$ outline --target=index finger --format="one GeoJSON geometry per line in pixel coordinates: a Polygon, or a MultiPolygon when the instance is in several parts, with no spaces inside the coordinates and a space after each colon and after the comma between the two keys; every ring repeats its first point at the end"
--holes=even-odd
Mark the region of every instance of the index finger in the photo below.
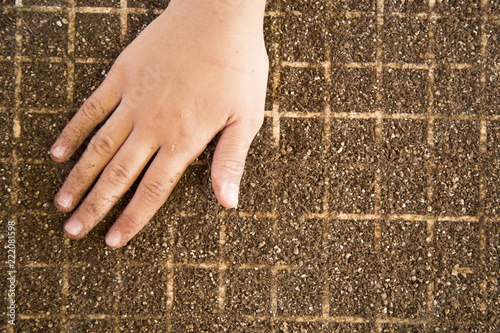
{"type": "Polygon", "coordinates": [[[107,77],[94,93],[86,100],[72,119],[66,126],[50,150],[51,158],[57,162],[64,162],[72,155],[90,133],[114,111],[121,101],[121,90],[116,80],[111,76],[107,77]]]}

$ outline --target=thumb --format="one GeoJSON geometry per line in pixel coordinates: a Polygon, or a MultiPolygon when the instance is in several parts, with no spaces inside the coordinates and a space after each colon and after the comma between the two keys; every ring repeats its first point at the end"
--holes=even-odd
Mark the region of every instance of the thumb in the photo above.
{"type": "Polygon", "coordinates": [[[213,188],[218,201],[223,206],[227,208],[235,208],[238,203],[238,196],[239,188],[244,169],[245,161],[250,145],[262,122],[257,126],[250,126],[241,121],[238,121],[225,128],[222,132],[215,151],[213,159],[211,172],[213,188]]]}

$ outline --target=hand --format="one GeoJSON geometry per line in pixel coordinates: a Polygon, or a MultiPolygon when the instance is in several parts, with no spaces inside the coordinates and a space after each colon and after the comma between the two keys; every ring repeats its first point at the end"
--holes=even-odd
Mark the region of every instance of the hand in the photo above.
{"type": "Polygon", "coordinates": [[[223,206],[230,208],[237,206],[239,186],[248,149],[263,120],[268,64],[259,18],[244,19],[247,12],[231,15],[238,8],[220,1],[173,0],[162,15],[149,25],[119,56],[102,85],[92,94],[65,128],[51,149],[51,157],[58,162],[65,162],[97,125],[106,120],[101,129],[95,134],[85,152],[73,169],[55,198],[55,205],[60,211],[69,212],[75,208],[98,176],[98,181],[64,226],[65,232],[70,238],[81,238],[100,222],[118,200],[130,187],[153,156],[157,153],[132,199],[106,235],[106,243],[113,248],[124,246],[147,223],[166,200],[188,165],[201,153],[216,134],[222,131],[212,162],[212,179],[215,195],[223,206]]]}

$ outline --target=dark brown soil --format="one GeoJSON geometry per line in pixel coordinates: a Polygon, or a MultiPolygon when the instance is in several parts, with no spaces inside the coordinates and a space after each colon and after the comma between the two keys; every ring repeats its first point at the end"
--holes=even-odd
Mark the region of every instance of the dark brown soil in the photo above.
{"type": "Polygon", "coordinates": [[[497,0],[415,1],[385,0],[381,9],[376,0],[267,0],[265,36],[271,62],[264,124],[249,152],[238,210],[226,210],[219,206],[211,188],[210,165],[217,138],[187,171],[168,200],[143,231],[119,251],[106,248],[103,236],[131,198],[133,189],[87,237],[76,242],[65,238],[61,228],[68,216],[57,212],[51,201],[76,160],[59,166],[48,159],[48,148],[80,105],[97,88],[119,52],[167,6],[168,0],[25,0],[17,7],[14,0],[0,0],[0,236],[3,241],[0,280],[2,314],[0,332],[453,332],[496,332],[500,330],[500,4],[497,0]],[[16,222],[17,325],[7,326],[7,221],[16,222]]]}

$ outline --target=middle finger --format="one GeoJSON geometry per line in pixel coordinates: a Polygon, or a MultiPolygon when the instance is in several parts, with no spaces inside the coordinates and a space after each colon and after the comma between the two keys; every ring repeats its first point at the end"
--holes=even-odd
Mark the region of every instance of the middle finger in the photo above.
{"type": "Polygon", "coordinates": [[[147,164],[156,151],[157,147],[137,135],[133,131],[130,136],[122,147],[104,170],[97,183],[89,194],[68,221],[64,228],[67,235],[72,238],[78,238],[82,237],[92,229],[103,218],[130,187],[147,164]]]}

